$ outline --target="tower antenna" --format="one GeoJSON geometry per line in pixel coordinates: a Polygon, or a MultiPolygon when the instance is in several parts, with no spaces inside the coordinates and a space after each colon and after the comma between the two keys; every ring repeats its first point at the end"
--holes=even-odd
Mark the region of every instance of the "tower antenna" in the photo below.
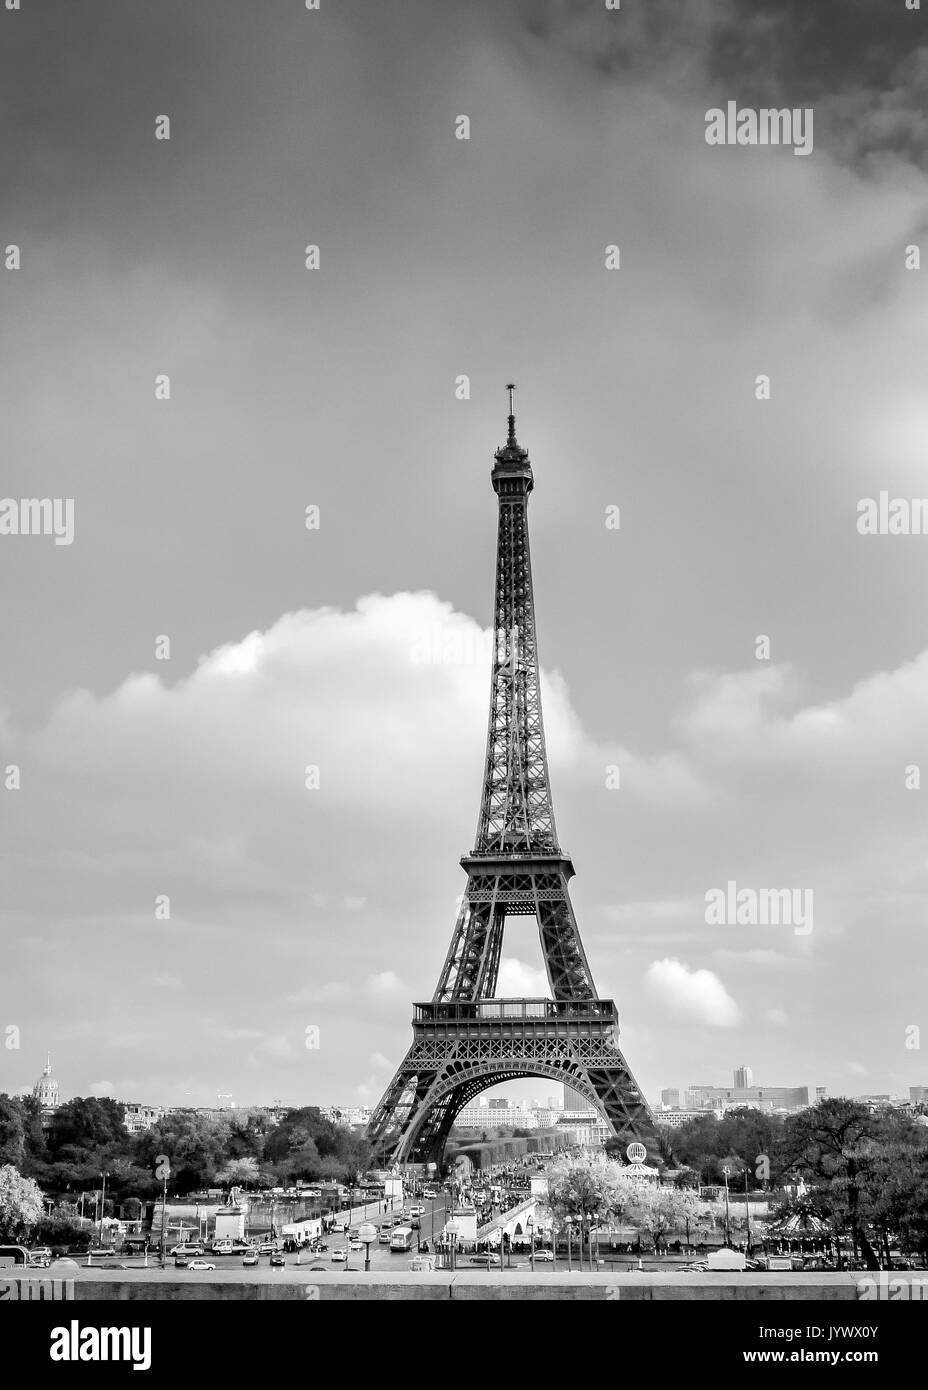
{"type": "Polygon", "coordinates": [[[513,411],[513,392],[516,388],[515,383],[508,383],[505,388],[509,394],[508,438],[507,443],[512,444],[516,442],[515,429],[515,419],[513,411]]]}

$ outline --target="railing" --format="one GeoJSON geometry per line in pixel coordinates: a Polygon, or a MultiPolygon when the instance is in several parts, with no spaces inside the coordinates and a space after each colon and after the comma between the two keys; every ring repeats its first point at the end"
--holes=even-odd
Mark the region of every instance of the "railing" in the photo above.
{"type": "Polygon", "coordinates": [[[414,1003],[413,1023],[436,1022],[458,1023],[488,1020],[563,1021],[593,1021],[614,1022],[618,1018],[614,1001],[606,999],[557,1000],[543,999],[502,1000],[487,998],[468,1001],[432,1002],[414,1003]]]}

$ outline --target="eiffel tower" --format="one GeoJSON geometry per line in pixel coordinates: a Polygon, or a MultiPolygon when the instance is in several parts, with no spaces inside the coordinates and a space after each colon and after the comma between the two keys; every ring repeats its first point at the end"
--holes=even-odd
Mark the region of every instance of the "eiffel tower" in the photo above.
{"type": "Polygon", "coordinates": [[[490,1085],[534,1075],[564,1083],[583,1096],[622,1141],[640,1141],[656,1155],[654,1120],[618,1046],[618,1020],[615,1002],[598,997],[577,927],[567,885],[575,871],[569,855],[559,847],[553,811],[542,718],[527,514],[528,496],[535,484],[528,452],[517,442],[510,384],[507,443],[496,452],[490,479],[499,503],[491,694],[485,771],[474,851],[460,860],[468,878],[449,949],[431,1002],[413,1004],[413,1043],[372,1116],[368,1133],[379,1162],[394,1164],[441,1162],[446,1138],[459,1111],[490,1085]],[[508,914],[535,916],[552,998],[499,999],[495,996],[505,921],[508,914]]]}

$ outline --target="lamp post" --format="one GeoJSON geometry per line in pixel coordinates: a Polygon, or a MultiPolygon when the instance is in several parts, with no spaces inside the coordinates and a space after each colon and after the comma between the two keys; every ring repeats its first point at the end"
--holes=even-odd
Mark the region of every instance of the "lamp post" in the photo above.
{"type": "Polygon", "coordinates": [[[535,1268],[535,1222],[533,1216],[529,1216],[526,1222],[526,1226],[529,1232],[531,1245],[530,1246],[530,1255],[531,1269],[534,1274],[535,1268]]]}
{"type": "Polygon", "coordinates": [[[161,1240],[161,1268],[164,1269],[166,1265],[166,1204],[167,1182],[167,1166],[165,1163],[165,1170],[163,1180],[162,1205],[161,1240]]]}
{"type": "Polygon", "coordinates": [[[572,1272],[572,1265],[571,1242],[573,1221],[573,1217],[568,1216],[564,1219],[567,1232],[567,1264],[568,1272],[572,1272]]]}
{"type": "Polygon", "coordinates": [[[748,1171],[746,1166],[745,1171],[745,1195],[746,1217],[746,1249],[748,1257],[750,1257],[752,1246],[751,1226],[750,1207],[748,1193],[748,1171]]]}
{"type": "Polygon", "coordinates": [[[731,1243],[730,1212],[729,1201],[729,1190],[728,1179],[731,1170],[728,1165],[724,1165],[723,1170],[725,1189],[725,1241],[726,1247],[730,1247],[731,1243]]]}
{"type": "Polygon", "coordinates": [[[445,1224],[445,1232],[450,1238],[451,1243],[450,1247],[451,1253],[451,1270],[454,1271],[456,1267],[456,1245],[458,1233],[458,1223],[453,1217],[445,1224]]]}
{"type": "Polygon", "coordinates": [[[101,1246],[103,1243],[103,1222],[105,1207],[105,1191],[106,1179],[109,1175],[106,1171],[101,1174],[102,1180],[102,1184],[100,1208],[99,1233],[99,1239],[101,1246]]]}
{"type": "Polygon", "coordinates": [[[365,1246],[365,1259],[364,1268],[365,1272],[370,1272],[370,1246],[377,1238],[377,1231],[374,1225],[369,1222],[365,1222],[359,1228],[357,1233],[358,1237],[365,1246]]]}

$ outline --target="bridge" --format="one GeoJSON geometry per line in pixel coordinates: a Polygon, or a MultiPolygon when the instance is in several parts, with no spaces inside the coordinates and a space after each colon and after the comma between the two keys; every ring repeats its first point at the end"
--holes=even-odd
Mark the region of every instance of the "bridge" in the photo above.
{"type": "Polygon", "coordinates": [[[516,1234],[516,1226],[520,1226],[519,1236],[527,1236],[527,1221],[530,1217],[536,1220],[536,1212],[539,1198],[533,1196],[524,1200],[514,1207],[498,1215],[477,1230],[477,1241],[496,1245],[505,1233],[512,1239],[516,1234]]]}

